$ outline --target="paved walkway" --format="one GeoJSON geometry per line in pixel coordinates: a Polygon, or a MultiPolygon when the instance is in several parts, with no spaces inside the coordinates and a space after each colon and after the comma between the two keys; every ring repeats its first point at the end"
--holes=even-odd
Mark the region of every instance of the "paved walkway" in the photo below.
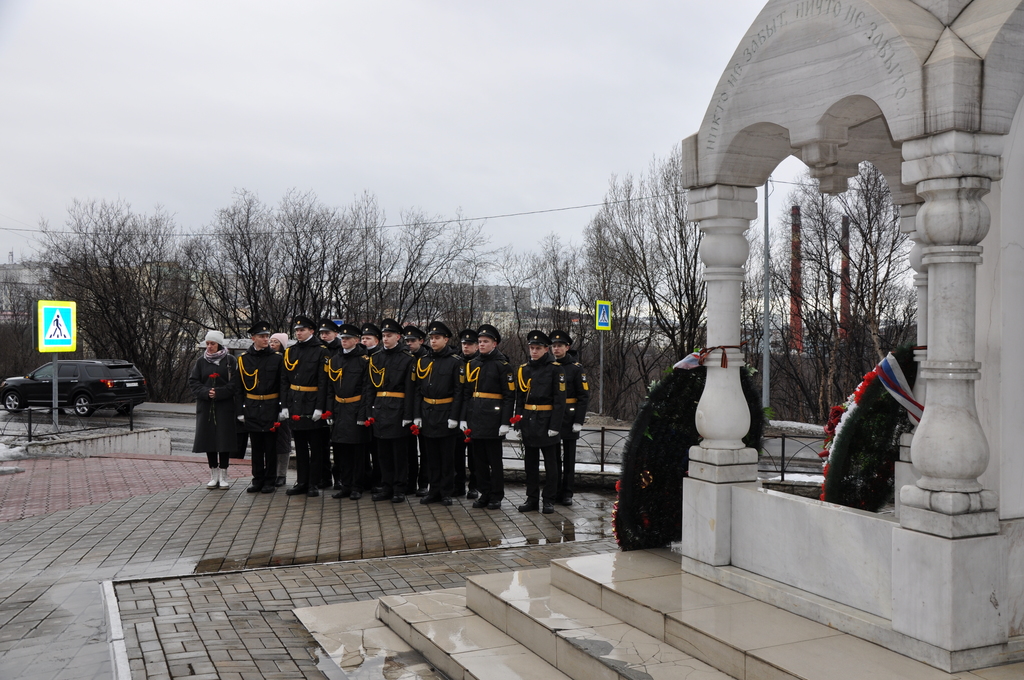
{"type": "Polygon", "coordinates": [[[579,493],[579,503],[550,515],[520,514],[512,508],[523,500],[523,487],[510,484],[503,511],[472,510],[464,499],[452,506],[380,503],[276,494],[246,494],[244,479],[225,491],[207,491],[205,461],[183,461],[176,455],[172,461],[138,457],[18,462],[30,472],[0,477],[0,513],[25,519],[0,522],[0,678],[108,678],[112,675],[99,584],[106,579],[117,582],[134,677],[202,676],[214,663],[216,678],[245,669],[245,677],[297,677],[289,663],[308,677],[326,677],[311,665],[314,644],[290,617],[290,608],[402,592],[436,583],[461,583],[467,573],[543,563],[578,550],[609,549],[611,493],[579,493]],[[434,552],[441,554],[400,560],[323,563],[434,552]],[[292,564],[296,566],[239,573],[218,573],[226,570],[292,564]],[[247,632],[266,631],[264,652],[247,632]],[[127,583],[139,578],[160,580],[164,585],[127,583]],[[497,545],[487,551],[449,552],[497,545]],[[195,640],[198,632],[209,633],[205,642],[195,640]],[[254,595],[269,591],[273,601],[254,595]],[[187,615],[189,621],[162,618],[187,615]]]}

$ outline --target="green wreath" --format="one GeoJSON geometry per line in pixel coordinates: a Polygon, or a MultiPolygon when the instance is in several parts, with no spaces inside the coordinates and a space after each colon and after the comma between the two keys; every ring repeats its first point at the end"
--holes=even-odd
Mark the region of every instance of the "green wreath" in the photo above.
{"type": "MultiPolygon", "coordinates": [[[[828,461],[824,468],[825,477],[821,500],[853,508],[876,512],[891,498],[894,492],[895,463],[899,460],[900,437],[913,428],[905,409],[888,393],[872,369],[844,405],[833,407],[825,430],[828,461]]],[[[913,387],[917,372],[917,364],[914,360],[912,346],[905,345],[892,352],[909,384],[913,387]]]]}
{"type": "MultiPolygon", "coordinates": [[[[618,545],[623,551],[664,547],[681,539],[682,509],[682,480],[687,471],[689,448],[702,440],[695,425],[696,409],[705,384],[706,367],[700,366],[691,370],[667,369],[661,380],[653,383],[630,431],[624,450],[621,477],[616,486],[618,499],[613,510],[612,523],[618,545]]],[[[744,442],[746,446],[761,450],[765,420],[760,404],[760,390],[752,378],[755,371],[748,366],[740,370],[741,386],[750,411],[751,425],[744,442]]]]}

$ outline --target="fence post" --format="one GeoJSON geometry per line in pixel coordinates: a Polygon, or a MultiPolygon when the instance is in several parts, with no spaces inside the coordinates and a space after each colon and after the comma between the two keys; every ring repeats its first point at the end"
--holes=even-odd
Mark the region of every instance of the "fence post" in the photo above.
{"type": "Polygon", "coordinates": [[[606,456],[605,443],[605,428],[606,427],[602,426],[600,432],[600,448],[601,452],[600,463],[600,471],[603,472],[605,471],[605,460],[606,456]]]}
{"type": "Polygon", "coordinates": [[[129,430],[133,432],[134,430],[134,406],[130,401],[128,404],[129,430]]]}
{"type": "Polygon", "coordinates": [[[32,443],[32,411],[31,407],[27,407],[28,418],[27,422],[28,432],[28,442],[32,443]]]}
{"type": "Polygon", "coordinates": [[[786,443],[786,436],[784,433],[782,436],[781,461],[780,469],[781,474],[780,477],[780,481],[785,481],[785,465],[786,443]]]}

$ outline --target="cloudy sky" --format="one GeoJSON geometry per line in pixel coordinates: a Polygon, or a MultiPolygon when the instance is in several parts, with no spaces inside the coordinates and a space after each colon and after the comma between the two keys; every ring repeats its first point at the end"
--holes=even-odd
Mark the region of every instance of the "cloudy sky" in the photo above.
{"type": "MultiPolygon", "coordinates": [[[[140,2],[136,0],[0,0],[0,244],[3,261],[31,256],[40,219],[59,228],[73,199],[124,199],[144,213],[161,204],[184,230],[200,230],[242,187],[275,204],[289,188],[314,191],[325,203],[342,206],[366,190],[376,195],[392,224],[406,207],[446,216],[485,217],[600,203],[612,175],[639,174],[697,128],[728,58],[763,4],[762,0],[586,1],[269,1],[140,2]]],[[[540,237],[554,230],[577,242],[594,208],[487,220],[485,228],[495,245],[540,237]]],[[[780,172],[795,175],[800,165],[791,159],[780,172]]]]}

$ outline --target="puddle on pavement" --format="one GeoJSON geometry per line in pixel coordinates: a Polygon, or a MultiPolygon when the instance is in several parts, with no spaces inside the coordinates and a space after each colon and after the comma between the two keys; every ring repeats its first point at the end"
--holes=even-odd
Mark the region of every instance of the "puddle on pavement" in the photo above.
{"type": "Polygon", "coordinates": [[[330,680],[447,680],[444,676],[431,667],[424,657],[414,651],[396,652],[380,648],[361,648],[346,651],[338,661],[333,660],[322,647],[318,646],[310,649],[317,661],[317,668],[330,680]]]}

